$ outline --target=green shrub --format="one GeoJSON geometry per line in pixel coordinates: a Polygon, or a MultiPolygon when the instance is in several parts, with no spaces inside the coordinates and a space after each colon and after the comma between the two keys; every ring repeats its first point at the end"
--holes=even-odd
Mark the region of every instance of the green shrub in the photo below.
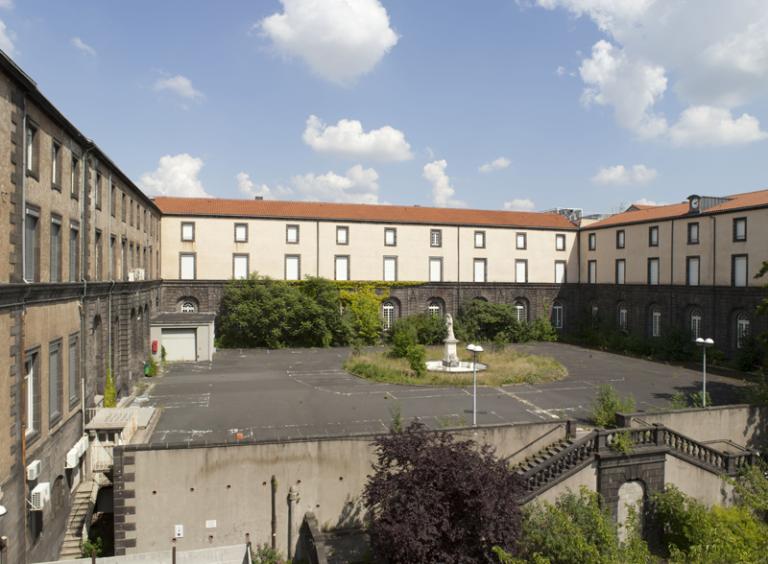
{"type": "Polygon", "coordinates": [[[548,318],[540,317],[529,323],[531,340],[535,341],[554,342],[558,340],[558,334],[548,318]]]}
{"type": "Polygon", "coordinates": [[[406,358],[408,361],[411,369],[417,377],[423,377],[426,373],[426,350],[424,346],[415,344],[408,347],[406,353],[406,358]]]}
{"type": "Polygon", "coordinates": [[[382,321],[379,313],[380,299],[372,288],[362,287],[355,290],[343,290],[340,297],[344,308],[343,320],[353,338],[367,345],[372,345],[379,341],[382,330],[382,321]]]}
{"type": "Polygon", "coordinates": [[[257,545],[252,550],[253,564],[287,564],[287,561],[283,559],[279,552],[265,543],[257,545]]]}
{"type": "Polygon", "coordinates": [[[111,408],[116,406],[116,402],[117,392],[110,367],[109,369],[108,367],[105,384],[103,403],[104,407],[111,408]]]}
{"type": "Polygon", "coordinates": [[[634,446],[630,433],[627,431],[623,431],[615,434],[613,442],[609,445],[611,449],[620,454],[628,455],[632,453],[634,446]]]}
{"type": "Polygon", "coordinates": [[[417,344],[417,336],[416,327],[410,323],[396,323],[392,330],[392,341],[391,356],[398,358],[406,358],[409,349],[417,344]]]}
{"type": "Polygon", "coordinates": [[[103,540],[101,537],[97,537],[95,541],[91,541],[89,537],[83,540],[81,548],[81,554],[83,558],[89,558],[93,556],[101,556],[103,552],[103,540]]]}
{"type": "Polygon", "coordinates": [[[476,299],[464,303],[461,307],[457,319],[459,339],[466,342],[479,341],[493,341],[499,333],[505,332],[509,334],[513,325],[517,323],[514,308],[507,304],[492,303],[476,299]]]}
{"type": "Polygon", "coordinates": [[[158,367],[157,363],[152,355],[149,355],[147,361],[148,367],[147,376],[152,377],[156,376],[158,371],[158,367]]]}
{"type": "Polygon", "coordinates": [[[164,346],[161,346],[161,362],[164,367],[167,365],[167,352],[164,346]]]}
{"type": "Polygon", "coordinates": [[[764,345],[758,337],[750,336],[745,339],[742,347],[738,352],[734,360],[735,365],[738,370],[745,372],[750,372],[762,366],[766,355],[764,345]]]}
{"type": "Polygon", "coordinates": [[[401,318],[395,321],[389,333],[390,340],[393,340],[395,334],[402,331],[406,331],[415,334],[415,342],[424,346],[442,344],[446,337],[447,331],[444,318],[426,313],[422,313],[401,318]]]}
{"type": "Polygon", "coordinates": [[[593,403],[592,410],[591,419],[595,426],[606,428],[613,428],[617,426],[616,415],[621,412],[632,412],[635,408],[634,398],[630,396],[620,399],[614,387],[608,384],[600,385],[598,393],[593,403]]]}

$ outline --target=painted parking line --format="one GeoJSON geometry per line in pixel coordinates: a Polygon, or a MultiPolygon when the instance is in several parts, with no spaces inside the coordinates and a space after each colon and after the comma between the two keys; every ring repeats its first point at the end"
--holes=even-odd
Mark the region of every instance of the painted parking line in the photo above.
{"type": "Polygon", "coordinates": [[[521,397],[514,393],[501,388],[497,388],[498,391],[507,396],[517,401],[526,406],[528,412],[541,419],[560,419],[560,417],[552,412],[552,411],[541,408],[532,402],[521,397]]]}

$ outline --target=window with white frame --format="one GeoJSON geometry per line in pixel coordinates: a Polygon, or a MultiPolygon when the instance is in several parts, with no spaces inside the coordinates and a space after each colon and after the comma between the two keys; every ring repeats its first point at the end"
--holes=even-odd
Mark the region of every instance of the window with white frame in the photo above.
{"type": "Polygon", "coordinates": [[[195,240],[195,222],[182,222],[181,227],[181,240],[187,242],[191,242],[195,240]]]}
{"type": "Polygon", "coordinates": [[[485,248],[486,244],[486,231],[474,231],[474,248],[485,248]]]}
{"type": "Polygon", "coordinates": [[[249,256],[246,254],[233,254],[233,278],[237,280],[244,279],[248,278],[249,272],[249,256]]]}
{"type": "Polygon", "coordinates": [[[396,228],[385,228],[384,233],[385,246],[397,246],[397,232],[396,228]]]}
{"type": "Polygon", "coordinates": [[[51,222],[50,257],[50,282],[60,282],[62,279],[62,229],[60,217],[54,216],[51,222]]]}
{"type": "Polygon", "coordinates": [[[700,309],[694,308],[690,313],[689,325],[691,336],[694,341],[701,337],[702,317],[702,313],[700,309]]]}
{"type": "Polygon", "coordinates": [[[382,305],[382,321],[384,330],[389,330],[391,329],[396,317],[396,308],[395,304],[391,301],[385,301],[382,305]]]}
{"type": "Polygon", "coordinates": [[[565,251],[566,249],[566,238],[564,234],[557,234],[555,235],[556,251],[565,251]]]}
{"type": "Polygon", "coordinates": [[[286,225],[286,243],[291,244],[298,244],[300,235],[299,225],[292,225],[286,225]]]}
{"type": "Polygon", "coordinates": [[[349,266],[349,256],[335,256],[335,280],[345,281],[350,279],[349,266]]]}
{"type": "Polygon", "coordinates": [[[697,255],[696,257],[686,257],[686,281],[687,285],[692,286],[698,286],[700,283],[700,259],[697,255]]]}
{"type": "Polygon", "coordinates": [[[285,260],[285,276],[286,280],[301,280],[300,263],[300,255],[286,255],[285,260]]]}
{"type": "Polygon", "coordinates": [[[625,284],[626,280],[626,263],[625,259],[617,259],[615,265],[615,284],[625,284]]]}
{"type": "MultiPolygon", "coordinates": [[[[194,280],[196,277],[196,255],[191,253],[180,253],[180,279],[185,280],[194,280]]],[[[123,245],[123,250],[125,250],[125,245],[123,245]]],[[[125,253],[122,254],[125,258],[125,253]]]]}
{"type": "Polygon", "coordinates": [[[747,218],[735,218],[733,221],[733,241],[738,242],[742,242],[747,240],[747,218]]]}
{"type": "Polygon", "coordinates": [[[744,347],[750,334],[750,322],[745,313],[741,312],[736,315],[736,346],[738,350],[744,347]]]}
{"type": "Polygon", "coordinates": [[[37,371],[37,353],[27,353],[25,363],[24,382],[26,393],[24,402],[26,429],[25,434],[27,437],[37,432],[38,413],[36,412],[35,393],[37,386],[39,386],[37,371]]]}
{"type": "Polygon", "coordinates": [[[513,305],[514,314],[516,321],[521,322],[526,322],[528,319],[528,304],[526,300],[520,299],[516,299],[513,305]]]}
{"type": "Polygon", "coordinates": [[[433,317],[442,317],[443,313],[443,304],[441,300],[437,299],[431,299],[428,303],[428,314],[433,317]]]}
{"type": "Polygon", "coordinates": [[[347,245],[349,242],[349,228],[346,226],[337,226],[336,231],[336,243],[339,245],[347,245]]]}
{"type": "Polygon", "coordinates": [[[625,230],[621,229],[623,230],[617,230],[616,235],[616,248],[619,249],[624,249],[625,247],[625,238],[626,240],[625,230]]]}
{"type": "Polygon", "coordinates": [[[61,159],[62,151],[61,144],[54,140],[52,143],[51,168],[52,168],[51,172],[52,184],[54,188],[60,190],[61,184],[61,159]]]}
{"type": "Polygon", "coordinates": [[[431,257],[429,260],[429,282],[443,282],[443,262],[442,258],[436,257],[431,257]]]}
{"type": "Polygon", "coordinates": [[[748,259],[747,255],[732,255],[732,286],[737,287],[746,287],[748,280],[748,259]]]}
{"type": "Polygon", "coordinates": [[[527,247],[527,234],[525,233],[516,233],[516,249],[519,250],[525,250],[527,247]]]}
{"type": "Polygon", "coordinates": [[[657,307],[651,307],[651,337],[661,337],[661,317],[662,315],[660,309],[657,307]]]}
{"type": "Polygon", "coordinates": [[[48,381],[48,413],[50,422],[56,420],[62,415],[61,401],[63,384],[61,378],[62,367],[61,358],[62,354],[60,341],[49,344],[48,381]]]}
{"type": "Polygon", "coordinates": [[[592,251],[596,250],[596,233],[589,233],[588,238],[588,248],[591,252],[592,251]]]}
{"type": "Polygon", "coordinates": [[[599,318],[599,306],[596,304],[592,304],[590,310],[590,312],[593,323],[597,321],[599,318]]]}
{"type": "Polygon", "coordinates": [[[566,261],[555,261],[555,283],[562,284],[566,283],[567,278],[566,269],[566,261]]]}
{"type": "Polygon", "coordinates": [[[649,229],[649,246],[653,247],[657,247],[659,244],[659,226],[650,226],[649,229]]]}
{"type": "Polygon", "coordinates": [[[527,268],[528,266],[527,260],[523,259],[516,259],[515,262],[515,283],[527,283],[528,279],[528,272],[527,268]]]}
{"type": "Polygon", "coordinates": [[[438,229],[430,229],[430,247],[442,247],[442,230],[438,229]]]}
{"type": "Polygon", "coordinates": [[[555,301],[552,308],[552,326],[556,329],[562,329],[564,326],[564,307],[561,302],[555,301]]]}
{"type": "Polygon", "coordinates": [[[658,258],[648,258],[648,285],[659,285],[659,274],[660,264],[658,258]]]}
{"type": "Polygon", "coordinates": [[[39,211],[28,207],[25,213],[24,238],[24,279],[30,282],[39,281],[40,277],[39,270],[39,211]]]}
{"type": "Polygon", "coordinates": [[[617,323],[619,330],[626,332],[628,328],[628,307],[624,304],[619,304],[617,311],[617,323]]]}
{"type": "Polygon", "coordinates": [[[197,311],[197,307],[195,303],[191,300],[187,300],[182,302],[180,309],[181,313],[194,313],[197,311]]]}
{"type": "Polygon", "coordinates": [[[593,284],[597,283],[597,260],[589,260],[588,263],[588,283],[593,284]]]}
{"type": "Polygon", "coordinates": [[[248,225],[245,223],[236,223],[234,226],[234,242],[248,242],[248,225]]]}
{"type": "Polygon", "coordinates": [[[79,241],[79,224],[71,222],[70,226],[69,249],[69,280],[76,283],[80,278],[79,241]]]}
{"type": "Polygon", "coordinates": [[[699,244],[699,222],[692,222],[687,224],[687,244],[699,244]]]}
{"type": "Polygon", "coordinates": [[[476,258],[473,263],[473,282],[486,282],[487,272],[487,263],[486,259],[476,258]]]}
{"type": "Polygon", "coordinates": [[[383,262],[383,267],[384,281],[397,281],[397,257],[384,257],[383,262]]]}
{"type": "Polygon", "coordinates": [[[70,337],[68,347],[68,392],[70,407],[79,397],[79,389],[80,385],[79,378],[79,338],[76,334],[70,337]]]}
{"type": "Polygon", "coordinates": [[[37,169],[37,153],[38,129],[36,127],[27,121],[25,134],[26,140],[26,170],[31,173],[36,173],[37,169]]]}

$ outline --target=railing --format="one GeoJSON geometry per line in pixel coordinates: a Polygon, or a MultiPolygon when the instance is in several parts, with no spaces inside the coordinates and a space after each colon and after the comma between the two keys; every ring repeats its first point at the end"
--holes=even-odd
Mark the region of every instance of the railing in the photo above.
{"type": "Polygon", "coordinates": [[[526,492],[535,492],[555,479],[585,462],[592,459],[597,449],[597,442],[598,432],[594,431],[576,441],[560,452],[548,458],[526,472],[520,475],[526,492]]]}

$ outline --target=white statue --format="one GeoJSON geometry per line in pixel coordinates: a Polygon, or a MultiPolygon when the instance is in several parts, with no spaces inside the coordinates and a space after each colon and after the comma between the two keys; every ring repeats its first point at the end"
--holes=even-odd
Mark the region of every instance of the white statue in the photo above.
{"type": "Polygon", "coordinates": [[[449,312],[446,316],[447,338],[449,340],[456,340],[455,338],[453,326],[453,321],[452,316],[449,312]]]}

